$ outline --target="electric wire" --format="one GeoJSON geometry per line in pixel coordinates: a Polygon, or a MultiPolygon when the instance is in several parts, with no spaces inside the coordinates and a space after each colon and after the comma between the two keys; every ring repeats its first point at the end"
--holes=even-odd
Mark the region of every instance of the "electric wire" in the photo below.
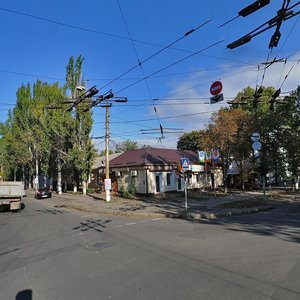
{"type": "MultiPolygon", "coordinates": [[[[184,34],[184,35],[176,40],[165,46],[163,48],[156,52],[151,55],[145,59],[141,61],[138,58],[138,64],[135,65],[126,71],[119,75],[108,83],[101,87],[102,88],[104,88],[109,85],[113,83],[130,72],[156,56],[167,49],[172,47],[172,46],[185,38],[189,35],[197,30],[202,27],[209,23],[212,20],[208,20],[202,24],[184,34]]],[[[125,23],[126,24],[127,32],[129,32],[128,27],[126,21],[122,12],[121,12],[125,23]]],[[[130,39],[132,43],[134,42],[129,33],[130,39]]],[[[135,48],[133,45],[136,56],[137,56],[137,53],[135,48]]],[[[122,11],[120,6],[119,4],[120,10],[122,11]]]]}
{"type": "MultiPolygon", "coordinates": [[[[171,119],[185,117],[196,116],[194,115],[210,114],[218,111],[216,110],[212,110],[214,111],[207,111],[195,113],[186,114],[171,116],[165,117],[161,117],[161,119],[171,119]]],[[[147,122],[157,120],[154,118],[150,118],[148,119],[130,120],[125,121],[121,122],[111,122],[109,123],[116,124],[125,123],[125,124],[129,123],[142,122],[147,122]]],[[[94,124],[99,124],[103,122],[101,122],[94,122],[94,124]]]]}
{"type": "MultiPolygon", "coordinates": [[[[15,14],[20,15],[38,20],[66,27],[82,31],[94,33],[107,36],[121,39],[125,40],[129,40],[129,38],[124,36],[119,35],[101,31],[96,30],[76,25],[74,25],[46,18],[37,16],[32,14],[22,12],[5,8],[1,7],[0,6],[0,10],[11,13],[15,14]]],[[[144,41],[138,40],[133,40],[136,42],[143,44],[159,47],[163,47],[161,45],[144,41]]]]}
{"type": "Polygon", "coordinates": [[[299,64],[300,60],[300,59],[299,59],[296,64],[292,65],[292,66],[286,75],[281,85],[280,84],[280,89],[281,89],[286,80],[291,73],[294,67],[299,64]]]}
{"type": "MultiPolygon", "coordinates": [[[[237,68],[242,67],[239,65],[237,66],[229,66],[214,68],[205,69],[189,71],[164,74],[150,77],[152,78],[156,78],[167,77],[176,76],[195,73],[204,72],[215,71],[225,69],[237,68]]],[[[5,73],[10,74],[27,76],[29,77],[42,78],[60,81],[61,82],[65,82],[65,78],[53,77],[41,74],[33,74],[29,73],[0,69],[0,73],[5,73]]],[[[90,82],[105,81],[110,81],[115,80],[112,78],[90,78],[89,80],[90,82]]],[[[128,77],[124,78],[119,78],[118,80],[126,81],[129,80],[137,80],[142,79],[139,77],[128,77]]],[[[246,65],[256,65],[253,63],[246,63],[244,62],[241,64],[246,65]]],[[[229,59],[223,58],[224,60],[231,61],[233,61],[229,59]]],[[[236,62],[240,63],[242,62],[234,61],[232,62],[236,62]]]]}
{"type": "Polygon", "coordinates": [[[178,64],[198,54],[199,53],[209,49],[223,42],[225,40],[221,40],[219,41],[214,43],[204,48],[200,49],[200,50],[189,55],[172,63],[167,66],[162,68],[157,71],[153,72],[152,74],[148,75],[141,79],[121,89],[116,93],[118,93],[127,89],[139,83],[144,80],[149,78],[161,72],[178,64]]]}
{"type": "MultiPolygon", "coordinates": [[[[171,96],[177,95],[181,93],[204,85],[208,85],[210,82],[211,81],[207,81],[196,85],[178,90],[176,92],[170,93],[166,95],[165,95],[161,98],[167,98],[171,96]]],[[[253,69],[249,69],[251,70],[244,70],[225,76],[223,76],[222,79],[233,77],[242,73],[252,71],[257,71],[253,69]]]]}
{"type": "MultiPolygon", "coordinates": [[[[264,80],[267,68],[264,68],[263,71],[262,79],[261,80],[260,87],[264,86],[263,85],[264,80]]],[[[272,49],[270,49],[270,51],[268,53],[266,61],[270,60],[269,59],[269,57],[272,51],[272,49]]]]}
{"type": "MultiPolygon", "coordinates": [[[[145,59],[142,63],[140,60],[135,46],[130,32],[129,27],[127,23],[122,9],[120,5],[119,0],[117,0],[117,3],[124,23],[129,37],[131,42],[132,47],[134,51],[136,58],[138,62],[137,66],[139,66],[142,73],[143,77],[145,77],[145,74],[143,69],[142,64],[143,63],[153,57],[159,53],[163,51],[163,49],[162,49],[154,55],[150,56],[146,61],[145,59]]],[[[158,113],[156,108],[153,104],[153,107],[157,120],[159,124],[160,128],[162,128],[158,113]]],[[[150,89],[148,82],[147,83],[147,80],[144,81],[149,95],[151,99],[153,98],[150,89]]]]}

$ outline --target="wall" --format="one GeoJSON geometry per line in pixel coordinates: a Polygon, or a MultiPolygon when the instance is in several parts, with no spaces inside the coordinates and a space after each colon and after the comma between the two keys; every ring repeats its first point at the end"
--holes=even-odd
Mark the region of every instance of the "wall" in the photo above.
{"type": "Polygon", "coordinates": [[[136,193],[146,194],[146,170],[144,169],[135,168],[133,169],[119,169],[114,173],[118,174],[117,178],[119,191],[120,191],[122,185],[124,186],[127,191],[131,191],[134,178],[135,180],[136,193]],[[137,176],[132,176],[132,171],[137,171],[137,176]]]}
{"type": "MultiPolygon", "coordinates": [[[[153,194],[157,193],[156,188],[156,176],[159,176],[160,192],[162,193],[166,192],[177,191],[177,183],[178,177],[175,171],[149,171],[148,174],[148,193],[153,194]],[[170,183],[168,186],[167,181],[167,174],[170,174],[170,183]]],[[[182,189],[183,187],[183,180],[182,182],[182,189]]]]}

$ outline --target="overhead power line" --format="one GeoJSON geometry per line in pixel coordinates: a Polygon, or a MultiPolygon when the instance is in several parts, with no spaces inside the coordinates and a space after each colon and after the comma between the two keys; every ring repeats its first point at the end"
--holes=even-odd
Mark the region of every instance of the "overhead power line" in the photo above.
{"type": "MultiPolygon", "coordinates": [[[[161,119],[171,119],[185,117],[193,116],[197,115],[206,114],[210,114],[218,111],[216,110],[212,110],[214,111],[207,111],[196,113],[185,114],[172,116],[165,117],[161,117],[161,119]]],[[[145,122],[157,120],[154,118],[149,118],[151,119],[146,119],[132,120],[122,121],[118,121],[110,122],[115,124],[126,123],[145,122]]],[[[96,122],[93,124],[100,124],[103,122],[96,122]]]]}
{"type": "Polygon", "coordinates": [[[176,61],[173,63],[159,70],[152,73],[153,74],[148,75],[141,79],[123,88],[116,93],[118,93],[141,82],[142,81],[151,77],[159,73],[184,61],[198,54],[215,46],[223,42],[225,40],[221,40],[219,41],[214,43],[204,48],[203,48],[196,52],[176,61]]]}
{"type": "MultiPolygon", "coordinates": [[[[46,18],[37,16],[32,14],[22,12],[4,8],[0,6],[0,10],[11,13],[15,14],[20,15],[42,21],[70,28],[82,31],[90,32],[98,34],[107,36],[121,39],[126,40],[131,40],[127,37],[123,36],[106,32],[96,30],[76,25],[74,25],[46,18]]],[[[157,46],[161,47],[161,45],[139,40],[135,40],[135,42],[136,42],[153,46],[157,46]]]]}
{"type": "MultiPolygon", "coordinates": [[[[125,16],[121,7],[119,0],[117,0],[118,6],[124,23],[129,37],[131,41],[132,47],[134,51],[138,64],[135,66],[139,66],[143,76],[144,78],[145,76],[144,70],[142,64],[147,60],[145,60],[142,62],[140,61],[139,56],[130,32],[129,27],[126,21],[125,16]]],[[[161,128],[162,128],[158,113],[156,108],[152,103],[153,108],[159,124],[161,128]]],[[[145,79],[145,84],[147,88],[150,98],[153,98],[152,95],[148,82],[145,79]]],[[[154,56],[163,51],[163,48],[161,51],[157,52],[154,56]]],[[[150,56],[149,58],[150,60],[153,56],[150,56]]],[[[163,137],[163,132],[162,135],[163,137]]]]}
{"type": "MultiPolygon", "coordinates": [[[[77,25],[74,25],[59,21],[54,20],[47,18],[42,17],[31,14],[18,11],[0,7],[0,10],[10,13],[11,13],[24,16],[30,18],[36,19],[37,20],[54,24],[61,26],[67,27],[73,29],[98,34],[115,38],[126,40],[130,40],[130,38],[124,36],[106,32],[101,31],[81,26],[77,25]]],[[[164,48],[165,46],[160,44],[136,39],[133,39],[133,41],[138,43],[156,47],[164,48]]],[[[176,48],[172,48],[172,49],[183,52],[187,52],[191,53],[192,51],[184,49],[176,48]]]]}
{"type": "MultiPolygon", "coordinates": [[[[138,63],[126,71],[119,75],[108,83],[101,87],[102,88],[104,88],[109,85],[113,83],[119,79],[135,69],[143,64],[153,58],[167,49],[170,48],[177,43],[196,31],[200,28],[204,26],[210,22],[212,20],[209,20],[205,22],[192,29],[187,32],[182,36],[169,44],[163,47],[163,48],[149,56],[143,60],[141,62],[138,58],[138,63]]],[[[135,40],[131,38],[130,34],[129,33],[130,38],[129,38],[132,42],[135,41],[135,40]]],[[[137,55],[135,48],[134,46],[135,54],[137,55]]],[[[127,30],[128,32],[128,28],[126,26],[127,30]]]]}

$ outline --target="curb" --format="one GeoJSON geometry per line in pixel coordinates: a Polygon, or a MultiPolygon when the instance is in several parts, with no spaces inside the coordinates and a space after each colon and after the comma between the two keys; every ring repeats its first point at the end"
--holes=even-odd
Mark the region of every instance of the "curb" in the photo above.
{"type": "Polygon", "coordinates": [[[211,220],[226,217],[242,215],[249,214],[266,211],[271,210],[275,208],[275,206],[269,206],[267,207],[258,207],[250,209],[239,211],[230,211],[222,213],[202,213],[198,214],[194,213],[185,213],[180,215],[180,218],[190,220],[197,220],[206,219],[211,220]]]}
{"type": "Polygon", "coordinates": [[[72,209],[80,211],[89,212],[114,216],[132,217],[145,218],[174,218],[195,221],[203,219],[213,220],[225,217],[235,216],[249,214],[271,210],[275,208],[275,206],[259,207],[249,209],[245,210],[235,211],[231,211],[220,213],[210,213],[212,212],[198,213],[187,212],[179,213],[165,212],[161,213],[149,212],[141,212],[125,211],[127,212],[116,210],[106,210],[100,209],[92,210],[88,208],[79,205],[69,204],[64,204],[60,205],[56,205],[53,207],[59,207],[72,209]]]}

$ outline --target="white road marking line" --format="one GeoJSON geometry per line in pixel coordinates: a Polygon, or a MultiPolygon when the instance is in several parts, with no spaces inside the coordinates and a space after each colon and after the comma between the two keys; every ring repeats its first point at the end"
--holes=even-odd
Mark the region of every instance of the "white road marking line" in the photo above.
{"type": "Polygon", "coordinates": [[[130,225],[128,226],[133,225],[137,224],[137,222],[130,222],[132,223],[127,223],[124,225],[130,225]]]}
{"type": "Polygon", "coordinates": [[[153,218],[155,219],[142,220],[134,222],[131,222],[115,226],[115,228],[120,228],[126,226],[137,225],[143,223],[148,223],[152,221],[157,221],[163,219],[161,218],[153,218]]]}

